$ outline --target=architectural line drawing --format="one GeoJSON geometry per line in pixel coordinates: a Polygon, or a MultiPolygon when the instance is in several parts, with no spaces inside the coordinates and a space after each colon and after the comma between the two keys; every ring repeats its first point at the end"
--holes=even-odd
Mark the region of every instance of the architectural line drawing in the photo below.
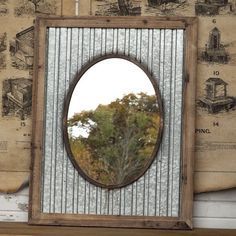
{"type": "Polygon", "coordinates": [[[130,0],[117,0],[118,6],[120,13],[120,15],[141,15],[141,8],[139,3],[137,1],[136,4],[133,0],[133,2],[130,0]]]}
{"type": "Polygon", "coordinates": [[[9,10],[7,5],[8,1],[9,0],[0,0],[0,16],[4,16],[4,15],[8,14],[9,10]]]}
{"type": "Polygon", "coordinates": [[[4,33],[0,33],[0,52],[2,52],[6,50],[7,46],[7,34],[5,31],[4,33]]]}
{"type": "Polygon", "coordinates": [[[212,77],[211,77],[205,81],[205,95],[202,97],[198,99],[197,106],[203,108],[207,109],[208,113],[212,113],[210,114],[216,113],[222,111],[228,111],[236,106],[236,98],[227,95],[227,89],[228,83],[227,83],[220,78],[212,77]]]}
{"type": "Polygon", "coordinates": [[[219,63],[223,63],[225,64],[229,62],[230,58],[228,53],[225,48],[225,44],[224,46],[221,42],[221,33],[217,27],[214,27],[210,32],[208,42],[206,43],[205,48],[201,55],[201,59],[204,61],[211,62],[219,63]]]}
{"type": "Polygon", "coordinates": [[[7,35],[5,31],[4,33],[0,33],[0,69],[5,69],[6,67],[6,54],[3,52],[6,51],[7,47],[7,35]]]}
{"type": "Polygon", "coordinates": [[[169,6],[168,5],[178,4],[182,4],[186,2],[185,0],[147,0],[148,6],[156,7],[161,6],[163,7],[161,8],[165,8],[169,6]]]}
{"type": "Polygon", "coordinates": [[[32,80],[30,79],[22,78],[18,78],[16,79],[7,79],[3,81],[2,88],[2,116],[5,117],[5,116],[12,117],[18,117],[22,120],[25,120],[27,116],[31,115],[32,92],[32,80]]]}
{"type": "Polygon", "coordinates": [[[210,16],[219,15],[221,12],[231,14],[236,12],[236,1],[234,0],[197,0],[195,4],[195,11],[196,15],[210,16]]]}
{"type": "Polygon", "coordinates": [[[57,10],[57,2],[59,1],[53,0],[20,0],[18,6],[16,6],[14,10],[15,16],[33,16],[38,13],[43,14],[55,15],[57,10]]]}
{"type": "Polygon", "coordinates": [[[0,70],[3,69],[7,68],[6,67],[6,55],[4,53],[0,53],[0,70]]]}
{"type": "Polygon", "coordinates": [[[151,10],[150,9],[150,8],[154,8],[158,14],[163,15],[175,15],[175,10],[178,10],[176,9],[181,8],[181,10],[184,14],[185,10],[184,7],[188,4],[186,0],[147,0],[147,5],[149,8],[147,11],[151,10]]]}
{"type": "Polygon", "coordinates": [[[12,66],[18,69],[26,70],[28,69],[32,69],[33,65],[33,58],[34,38],[34,27],[32,26],[16,34],[16,36],[13,41],[12,39],[10,42],[10,52],[12,60],[12,66]]]}
{"type": "Polygon", "coordinates": [[[133,16],[137,15],[141,15],[141,0],[100,0],[96,0],[94,1],[98,4],[95,15],[124,15],[122,16],[129,15],[133,15],[133,16]]]}
{"type": "Polygon", "coordinates": [[[141,15],[143,11],[144,12],[147,12],[150,16],[150,12],[156,15],[174,15],[175,10],[181,8],[181,11],[184,11],[184,8],[187,4],[187,0],[94,0],[92,1],[96,3],[95,11],[95,15],[141,15]]]}

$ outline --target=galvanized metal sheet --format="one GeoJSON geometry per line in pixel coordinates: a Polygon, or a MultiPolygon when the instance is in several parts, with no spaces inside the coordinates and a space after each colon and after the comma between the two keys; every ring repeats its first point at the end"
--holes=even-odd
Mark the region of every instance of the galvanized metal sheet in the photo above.
{"type": "Polygon", "coordinates": [[[49,28],[47,40],[48,46],[47,52],[46,83],[45,121],[43,175],[42,180],[42,213],[63,213],[109,215],[150,216],[165,216],[178,217],[180,208],[180,182],[182,106],[183,78],[183,46],[184,30],[158,29],[112,29],[90,28],[49,28]],[[83,179],[74,168],[67,154],[63,143],[62,120],[64,102],[68,91],[69,85],[73,80],[77,72],[87,63],[96,57],[111,53],[132,56],[148,68],[150,72],[158,82],[163,101],[164,113],[164,132],[161,145],[158,154],[150,168],[139,180],[128,186],[120,189],[112,190],[103,189],[95,186],[83,179]]]}

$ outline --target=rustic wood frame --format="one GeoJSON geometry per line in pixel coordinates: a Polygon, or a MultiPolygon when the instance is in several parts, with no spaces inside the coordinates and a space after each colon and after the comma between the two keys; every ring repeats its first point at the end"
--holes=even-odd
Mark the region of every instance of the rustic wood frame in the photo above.
{"type": "Polygon", "coordinates": [[[73,17],[69,18],[51,17],[45,18],[37,18],[35,26],[35,49],[33,99],[33,129],[32,152],[32,169],[30,189],[30,197],[29,224],[56,225],[60,225],[114,227],[139,228],[180,229],[192,229],[193,187],[193,174],[194,138],[195,116],[195,84],[196,72],[197,44],[197,18],[193,17],[96,17],[81,17],[77,18],[73,17]],[[44,106],[45,66],[46,31],[48,27],[83,27],[116,28],[148,28],[171,29],[183,29],[186,31],[185,38],[185,44],[184,87],[183,91],[184,95],[183,123],[182,146],[182,151],[180,201],[180,213],[179,217],[166,217],[110,216],[79,215],[71,214],[47,214],[41,212],[41,201],[40,197],[41,187],[42,163],[43,131],[44,119],[43,110],[44,106]]]}
{"type": "Polygon", "coordinates": [[[62,235],[73,236],[81,235],[92,236],[96,235],[97,236],[128,236],[132,235],[139,236],[177,236],[175,235],[182,236],[214,236],[218,235],[229,236],[235,236],[236,232],[236,229],[202,229],[198,228],[193,230],[184,231],[180,230],[158,230],[158,232],[154,229],[131,229],[103,228],[81,227],[54,226],[37,226],[27,225],[27,223],[4,222],[0,222],[0,235],[7,236],[11,236],[15,235],[19,236],[34,235],[38,235],[42,236],[43,235],[58,236],[62,235]]]}

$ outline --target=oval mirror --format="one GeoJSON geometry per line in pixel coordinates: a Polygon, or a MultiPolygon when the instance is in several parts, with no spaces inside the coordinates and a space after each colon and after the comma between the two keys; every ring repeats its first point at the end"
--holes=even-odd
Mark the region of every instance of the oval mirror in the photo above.
{"type": "Polygon", "coordinates": [[[161,137],[163,122],[160,96],[158,88],[156,83],[149,74],[136,61],[122,57],[100,58],[84,68],[70,89],[66,103],[66,112],[64,123],[65,138],[67,151],[73,163],[82,176],[94,184],[101,187],[112,188],[122,187],[131,183],[144,174],[156,156],[161,137]]]}

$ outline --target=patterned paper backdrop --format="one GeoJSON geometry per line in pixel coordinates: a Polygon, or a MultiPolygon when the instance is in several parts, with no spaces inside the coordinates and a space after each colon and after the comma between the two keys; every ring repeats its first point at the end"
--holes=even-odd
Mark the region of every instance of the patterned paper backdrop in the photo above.
{"type": "Polygon", "coordinates": [[[31,148],[31,121],[32,111],[31,107],[32,97],[32,76],[33,72],[34,32],[33,21],[37,15],[47,16],[50,15],[74,15],[75,9],[75,5],[74,0],[0,0],[0,99],[0,125],[1,129],[0,136],[0,192],[14,192],[28,183],[29,170],[30,166],[31,148]]]}
{"type": "Polygon", "coordinates": [[[236,77],[235,73],[236,57],[236,0],[89,0],[80,0],[79,15],[94,15],[99,16],[103,15],[107,16],[132,15],[137,16],[141,15],[148,16],[197,16],[199,21],[198,58],[197,92],[196,103],[196,113],[197,121],[195,134],[196,136],[195,192],[201,192],[236,187],[236,163],[235,159],[236,143],[236,128],[235,124],[236,112],[236,77]]]}

